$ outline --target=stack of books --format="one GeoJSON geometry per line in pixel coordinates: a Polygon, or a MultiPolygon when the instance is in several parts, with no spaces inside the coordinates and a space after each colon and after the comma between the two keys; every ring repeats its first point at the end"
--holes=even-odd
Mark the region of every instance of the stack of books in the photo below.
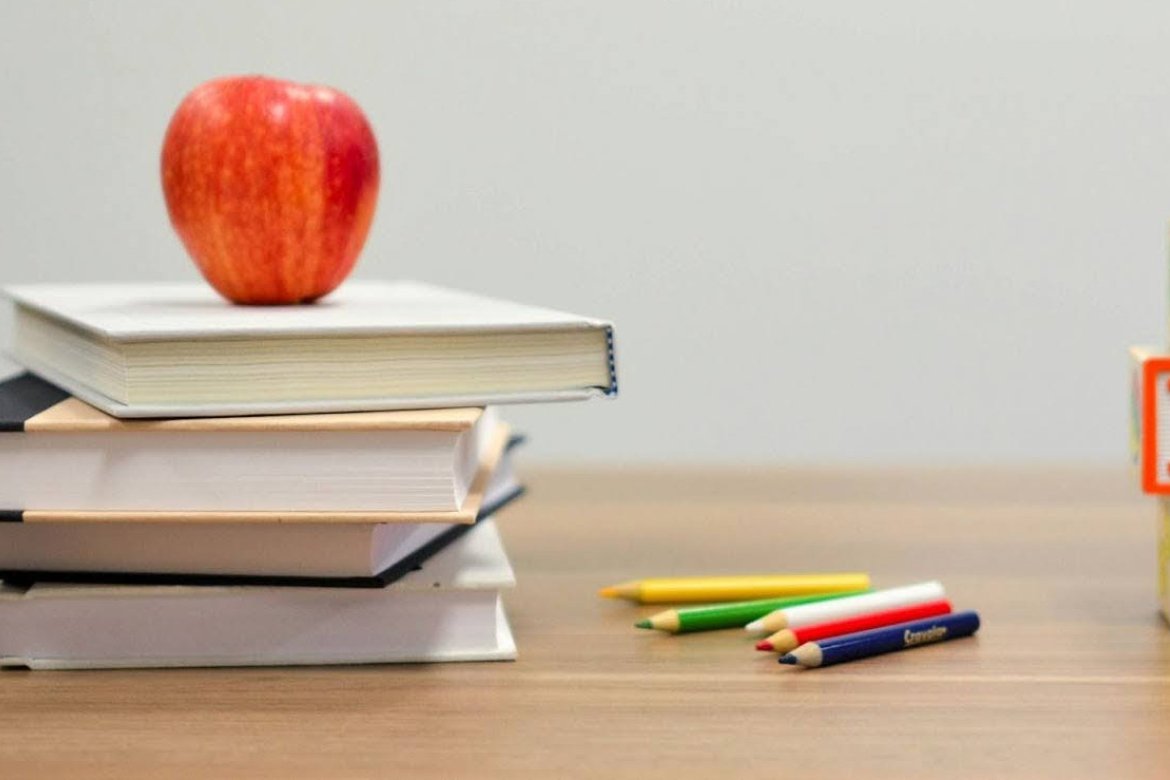
{"type": "Polygon", "coordinates": [[[613,396],[617,390],[612,326],[606,322],[415,283],[350,283],[328,299],[311,306],[237,308],[200,285],[35,285],[6,289],[13,304],[12,356],[28,370],[0,384],[0,665],[52,668],[304,664],[510,659],[517,653],[501,597],[515,580],[493,516],[523,493],[510,460],[521,439],[499,418],[497,404],[613,396]]]}

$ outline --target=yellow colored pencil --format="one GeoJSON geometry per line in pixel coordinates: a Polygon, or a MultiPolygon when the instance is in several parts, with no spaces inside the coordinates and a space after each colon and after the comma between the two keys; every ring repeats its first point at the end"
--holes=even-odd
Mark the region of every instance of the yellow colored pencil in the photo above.
{"type": "Polygon", "coordinates": [[[621,598],[642,603],[692,603],[734,601],[823,593],[866,590],[870,585],[869,575],[857,572],[844,573],[748,575],[701,577],[657,578],[627,582],[600,589],[599,595],[609,598],[621,598]]]}

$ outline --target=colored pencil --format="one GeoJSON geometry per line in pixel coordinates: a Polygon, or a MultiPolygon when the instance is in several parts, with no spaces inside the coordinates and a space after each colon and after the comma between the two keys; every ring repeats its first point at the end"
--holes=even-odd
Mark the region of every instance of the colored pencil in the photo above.
{"type": "Polygon", "coordinates": [[[917,605],[873,612],[851,618],[815,624],[795,629],[783,629],[755,645],[757,650],[785,653],[805,643],[895,624],[951,613],[953,608],[948,600],[938,600],[917,605]]]}
{"type": "Polygon", "coordinates": [[[775,611],[744,626],[748,631],[765,631],[770,634],[785,628],[796,628],[818,623],[858,616],[869,612],[905,606],[943,599],[946,595],[943,586],[937,580],[884,590],[880,590],[865,594],[816,604],[803,605],[775,611]]]}
{"type": "Polygon", "coordinates": [[[974,634],[980,626],[979,616],[972,610],[863,631],[804,644],[779,658],[780,663],[810,667],[821,667],[968,636],[974,634]]]}
{"type": "Polygon", "coordinates": [[[654,629],[675,633],[681,633],[732,628],[741,628],[747,623],[777,609],[808,603],[860,594],[866,591],[846,591],[838,593],[823,593],[810,595],[724,603],[696,607],[665,610],[635,624],[637,628],[654,629]]]}
{"type": "Polygon", "coordinates": [[[865,590],[869,588],[869,576],[863,573],[831,573],[827,574],[801,574],[672,578],[657,578],[628,582],[600,589],[599,594],[604,597],[628,599],[642,603],[686,603],[723,602],[836,592],[865,590]]]}

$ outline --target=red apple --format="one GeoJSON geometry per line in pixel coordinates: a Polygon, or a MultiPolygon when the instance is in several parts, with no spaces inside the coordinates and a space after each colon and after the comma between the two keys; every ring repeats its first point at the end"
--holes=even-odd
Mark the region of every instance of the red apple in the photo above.
{"type": "Polygon", "coordinates": [[[171,222],[187,250],[208,282],[227,299],[242,304],[283,304],[314,301],[336,288],[353,268],[372,222],[379,185],[379,159],[375,137],[361,109],[351,98],[334,89],[255,76],[212,79],[193,90],[176,109],[166,133],[161,156],[162,185],[171,222]]]}

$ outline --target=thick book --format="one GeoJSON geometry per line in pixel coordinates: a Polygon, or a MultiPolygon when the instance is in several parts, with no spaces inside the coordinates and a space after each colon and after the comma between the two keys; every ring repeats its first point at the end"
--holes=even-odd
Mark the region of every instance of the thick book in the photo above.
{"type": "MultiPolygon", "coordinates": [[[[71,582],[119,584],[235,584],[367,588],[383,588],[405,576],[475,526],[461,523],[403,523],[381,524],[328,523],[307,524],[255,523],[0,523],[0,579],[10,583],[71,582]]],[[[515,477],[509,452],[522,438],[514,437],[491,477],[475,523],[483,522],[520,497],[525,490],[515,477]]]]}
{"type": "Polygon", "coordinates": [[[490,475],[510,435],[492,409],[468,408],[382,412],[127,421],[113,418],[32,375],[22,374],[0,384],[0,519],[30,522],[178,521],[193,522],[455,522],[472,523],[478,514],[490,475]]]}
{"type": "Polygon", "coordinates": [[[499,403],[570,400],[617,393],[612,324],[604,321],[413,282],[351,282],[316,304],[284,307],[252,307],[227,304],[204,284],[95,284],[11,286],[5,291],[14,303],[13,354],[23,365],[115,417],[190,417],[480,406],[499,403]]]}
{"type": "Polygon", "coordinates": [[[235,586],[36,584],[28,588],[0,585],[0,665],[38,669],[233,666],[501,660],[515,658],[515,645],[503,611],[501,591],[514,586],[514,575],[493,522],[482,522],[419,569],[388,588],[375,590],[323,588],[235,586]]]}

